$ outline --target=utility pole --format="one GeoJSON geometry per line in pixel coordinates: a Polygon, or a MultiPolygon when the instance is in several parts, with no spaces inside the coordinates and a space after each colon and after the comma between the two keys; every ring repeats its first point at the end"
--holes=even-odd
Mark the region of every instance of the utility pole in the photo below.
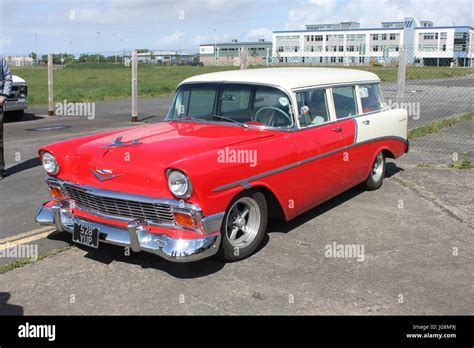
{"type": "MultiPolygon", "coordinates": [[[[113,35],[114,37],[114,51],[116,51],[117,47],[116,48],[117,34],[114,33],[113,35]]],[[[115,63],[117,63],[117,52],[114,52],[115,54],[114,53],[115,57],[115,63]]]]}
{"type": "Polygon", "coordinates": [[[138,101],[137,84],[138,74],[137,65],[138,61],[137,54],[137,50],[133,50],[131,55],[132,75],[132,109],[131,122],[137,122],[138,120],[138,101]]]}
{"type": "Polygon", "coordinates": [[[48,54],[48,116],[54,116],[55,112],[54,111],[54,101],[53,90],[54,92],[53,83],[53,54],[48,54]]]}
{"type": "Polygon", "coordinates": [[[97,31],[97,62],[99,62],[100,54],[99,55],[100,49],[100,36],[101,32],[99,31],[97,31]]]}

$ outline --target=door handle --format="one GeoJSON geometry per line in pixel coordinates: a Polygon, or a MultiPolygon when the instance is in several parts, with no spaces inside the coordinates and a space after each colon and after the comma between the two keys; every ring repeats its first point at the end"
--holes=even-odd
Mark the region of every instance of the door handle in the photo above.
{"type": "Polygon", "coordinates": [[[342,132],[342,128],[340,127],[335,127],[337,128],[333,128],[332,131],[337,132],[342,132]]]}
{"type": "Polygon", "coordinates": [[[364,125],[369,125],[370,124],[370,120],[367,120],[362,122],[364,125]]]}

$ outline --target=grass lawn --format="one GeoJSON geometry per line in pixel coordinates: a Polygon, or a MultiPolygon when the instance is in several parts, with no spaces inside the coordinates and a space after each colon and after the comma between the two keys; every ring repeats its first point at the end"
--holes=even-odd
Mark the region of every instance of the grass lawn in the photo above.
{"type": "MultiPolygon", "coordinates": [[[[114,100],[130,97],[131,91],[131,68],[121,64],[103,63],[76,63],[61,69],[56,69],[54,73],[54,100],[61,102],[65,100],[69,102],[114,100]]],[[[177,85],[184,79],[195,75],[219,71],[237,69],[233,67],[204,67],[182,66],[157,66],[146,64],[139,64],[138,71],[138,97],[148,97],[173,94],[177,85]]],[[[12,67],[13,73],[25,79],[29,86],[29,105],[47,104],[47,68],[43,67],[29,68],[20,68],[12,67]]],[[[474,68],[418,67],[407,67],[407,79],[438,78],[459,76],[474,74],[474,68]]],[[[356,68],[376,73],[384,81],[397,80],[397,67],[388,67],[369,66],[356,68]]]]}
{"type": "Polygon", "coordinates": [[[473,120],[474,118],[474,112],[466,113],[446,118],[434,120],[417,128],[413,129],[408,132],[408,138],[413,139],[425,136],[432,134],[435,134],[447,128],[452,127],[460,123],[473,120]]]}

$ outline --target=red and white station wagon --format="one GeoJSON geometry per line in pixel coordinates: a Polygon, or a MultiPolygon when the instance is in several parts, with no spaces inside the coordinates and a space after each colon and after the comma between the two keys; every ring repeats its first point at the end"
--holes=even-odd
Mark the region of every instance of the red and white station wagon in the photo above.
{"type": "Polygon", "coordinates": [[[358,70],[315,68],[278,68],[221,72],[192,77],[181,83],[165,120],[159,123],[78,138],[49,145],[38,150],[47,175],[46,180],[52,199],[40,207],[36,217],[37,223],[56,226],[58,230],[70,232],[74,241],[95,248],[107,243],[156,254],[168,260],[178,262],[194,261],[216,254],[226,261],[240,260],[254,253],[262,242],[270,216],[289,220],[360,183],[370,190],[380,188],[384,177],[387,158],[397,158],[408,151],[406,110],[388,110],[382,99],[379,79],[375,74],[358,70]]]}

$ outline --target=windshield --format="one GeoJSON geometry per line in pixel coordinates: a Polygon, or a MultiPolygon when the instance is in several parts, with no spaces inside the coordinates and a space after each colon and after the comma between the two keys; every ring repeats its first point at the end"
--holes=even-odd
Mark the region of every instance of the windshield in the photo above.
{"type": "Polygon", "coordinates": [[[282,91],[273,87],[242,84],[225,84],[205,83],[184,85],[179,88],[165,120],[189,119],[189,118],[215,122],[234,122],[249,125],[263,126],[279,128],[289,128],[293,126],[293,120],[290,101],[287,95],[282,91]]]}

